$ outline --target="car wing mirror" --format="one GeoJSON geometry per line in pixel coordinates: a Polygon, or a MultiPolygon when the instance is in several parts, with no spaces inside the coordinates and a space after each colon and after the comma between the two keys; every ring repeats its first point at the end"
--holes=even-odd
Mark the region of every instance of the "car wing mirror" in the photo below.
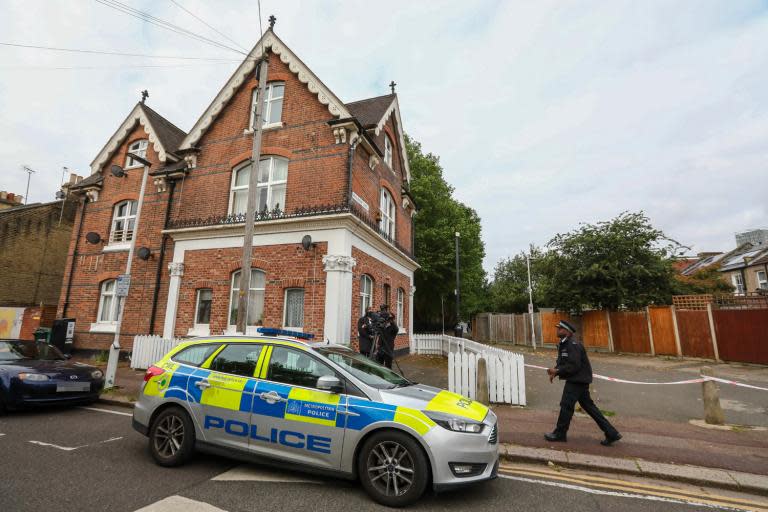
{"type": "Polygon", "coordinates": [[[340,379],[335,376],[330,375],[320,376],[317,382],[317,387],[319,390],[326,391],[337,394],[343,392],[344,387],[340,379]]]}

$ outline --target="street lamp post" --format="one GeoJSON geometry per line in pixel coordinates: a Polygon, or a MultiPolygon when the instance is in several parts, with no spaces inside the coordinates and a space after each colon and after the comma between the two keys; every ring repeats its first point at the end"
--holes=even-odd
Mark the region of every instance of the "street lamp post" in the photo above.
{"type": "Polygon", "coordinates": [[[460,233],[457,231],[455,234],[455,253],[456,275],[456,313],[457,323],[455,331],[455,334],[460,333],[463,335],[463,331],[461,328],[460,299],[461,294],[460,285],[460,267],[459,244],[460,233]]]}
{"type": "Polygon", "coordinates": [[[143,164],[144,168],[133,231],[128,254],[125,273],[121,278],[128,282],[122,291],[117,289],[118,285],[116,283],[116,300],[118,300],[118,317],[116,325],[114,339],[110,349],[108,363],[105,378],[105,389],[114,387],[120,348],[120,340],[121,326],[126,306],[128,291],[130,284],[131,267],[136,243],[149,169],[151,165],[151,162],[133,153],[127,153],[133,160],[143,164]],[[122,294],[122,305],[121,298],[119,294],[122,294]]]}
{"type": "Polygon", "coordinates": [[[535,329],[534,318],[534,309],[532,295],[532,283],[530,265],[530,253],[526,255],[527,266],[528,280],[529,301],[528,310],[530,319],[531,329],[531,337],[532,345],[534,352],[536,349],[535,329]]]}

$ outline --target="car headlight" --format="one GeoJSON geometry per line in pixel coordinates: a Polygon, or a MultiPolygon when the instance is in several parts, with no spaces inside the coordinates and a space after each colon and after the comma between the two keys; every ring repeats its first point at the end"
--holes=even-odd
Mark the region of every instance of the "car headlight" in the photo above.
{"type": "Polygon", "coordinates": [[[19,379],[23,381],[46,381],[50,379],[47,375],[32,373],[20,373],[18,376],[19,379]]]}
{"type": "Polygon", "coordinates": [[[457,432],[472,433],[481,433],[484,428],[484,424],[464,418],[432,411],[423,411],[423,413],[437,424],[446,429],[457,432]]]}
{"type": "Polygon", "coordinates": [[[96,379],[97,380],[102,378],[103,376],[103,372],[100,370],[95,370],[91,372],[91,375],[92,379],[96,379]]]}

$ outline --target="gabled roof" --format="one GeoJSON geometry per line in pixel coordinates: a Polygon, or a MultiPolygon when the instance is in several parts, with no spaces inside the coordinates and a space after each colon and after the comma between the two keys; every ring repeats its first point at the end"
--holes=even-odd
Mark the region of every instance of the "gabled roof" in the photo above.
{"type": "Polygon", "coordinates": [[[261,56],[264,48],[269,48],[295,74],[302,83],[306,83],[310,92],[316,94],[320,103],[327,105],[331,115],[338,118],[352,117],[344,104],[273,32],[270,28],[256,44],[220,91],[180,145],[179,150],[192,149],[217,116],[223,109],[248,76],[253,72],[257,61],[261,56]]]}
{"type": "Polygon", "coordinates": [[[92,175],[98,173],[114,152],[122,143],[138,122],[143,126],[149,137],[149,142],[153,144],[154,149],[158,154],[160,159],[164,164],[167,160],[176,161],[180,158],[175,154],[182,139],[186,136],[185,132],[177,127],[143,103],[137,103],[124,121],[95,158],[91,164],[92,175]]]}
{"type": "Polygon", "coordinates": [[[346,106],[350,112],[360,123],[365,128],[369,128],[377,126],[389,109],[396,97],[395,93],[357,101],[346,104],[346,106]]]}

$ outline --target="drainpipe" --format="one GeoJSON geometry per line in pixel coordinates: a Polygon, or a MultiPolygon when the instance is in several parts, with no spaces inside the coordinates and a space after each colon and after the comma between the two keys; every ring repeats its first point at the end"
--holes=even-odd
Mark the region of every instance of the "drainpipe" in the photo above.
{"type": "Polygon", "coordinates": [[[362,132],[355,141],[351,142],[348,151],[348,177],[346,195],[347,205],[351,206],[352,200],[352,182],[353,164],[356,147],[360,140],[360,137],[362,137],[362,132]]]}
{"type": "MultiPolygon", "coordinates": [[[[154,334],[157,306],[164,261],[164,254],[169,236],[163,232],[160,250],[158,258],[158,264],[156,273],[150,320],[149,329],[149,335],[154,334]]],[[[167,229],[170,215],[173,198],[176,184],[176,180],[171,180],[168,201],[163,226],[163,230],[167,229]]]]}
{"type": "Polygon", "coordinates": [[[69,302],[71,288],[76,261],[78,253],[77,249],[84,221],[86,211],[86,207],[88,203],[88,197],[86,196],[84,200],[81,215],[76,234],[75,240],[75,244],[73,252],[71,265],[67,283],[65,298],[62,311],[62,318],[66,318],[69,302]]]}

